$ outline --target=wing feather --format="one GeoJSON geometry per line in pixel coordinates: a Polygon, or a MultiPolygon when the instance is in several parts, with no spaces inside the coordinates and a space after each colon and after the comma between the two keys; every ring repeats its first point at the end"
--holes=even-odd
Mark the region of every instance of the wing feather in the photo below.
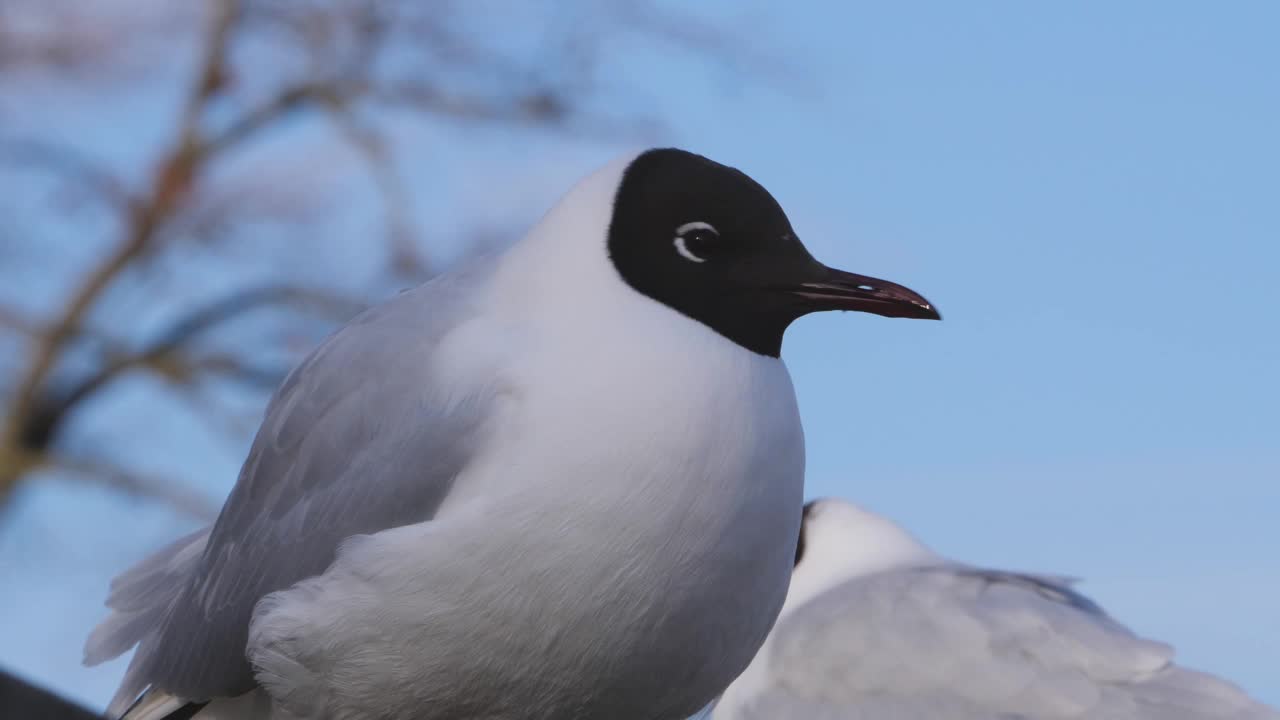
{"type": "Polygon", "coordinates": [[[345,538],[431,519],[472,451],[476,429],[494,392],[483,380],[472,387],[431,387],[432,355],[452,331],[469,320],[469,287],[487,275],[484,265],[475,266],[443,276],[364,313],[330,337],[289,375],[270,403],[235,486],[214,526],[172,545],[118,578],[112,590],[114,614],[95,632],[86,649],[88,661],[103,661],[137,643],[139,647],[112,707],[117,713],[150,685],[179,698],[198,700],[241,694],[255,685],[244,650],[252,610],[260,597],[325,571],[345,538]],[[195,539],[205,543],[198,553],[190,550],[195,539]]]}
{"type": "Polygon", "coordinates": [[[743,717],[982,719],[1123,718],[1138,720],[1280,720],[1280,715],[1254,701],[1229,682],[1174,666],[1171,647],[1138,637],[1060,578],[947,565],[888,571],[848,581],[805,604],[779,623],[767,648],[768,685],[744,707],[743,717]]]}

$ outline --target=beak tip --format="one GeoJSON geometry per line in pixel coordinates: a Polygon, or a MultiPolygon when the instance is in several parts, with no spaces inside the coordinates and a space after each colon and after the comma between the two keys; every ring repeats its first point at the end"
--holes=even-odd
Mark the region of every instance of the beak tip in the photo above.
{"type": "Polygon", "coordinates": [[[908,299],[900,306],[901,310],[896,316],[913,319],[931,320],[942,321],[942,315],[936,306],[921,297],[918,299],[908,299]]]}
{"type": "Polygon", "coordinates": [[[829,310],[846,310],[866,312],[892,318],[942,320],[941,313],[929,300],[911,289],[895,283],[819,265],[820,277],[810,281],[801,283],[790,291],[808,301],[806,312],[829,310]]]}

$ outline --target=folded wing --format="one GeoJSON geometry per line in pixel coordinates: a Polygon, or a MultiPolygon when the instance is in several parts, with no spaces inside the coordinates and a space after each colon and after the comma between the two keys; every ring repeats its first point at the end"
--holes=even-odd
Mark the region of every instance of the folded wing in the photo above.
{"type": "Polygon", "coordinates": [[[833,719],[866,718],[936,719],[1023,718],[1030,720],[1069,718],[1152,720],[1277,720],[1280,716],[1227,682],[1175,666],[1171,647],[1137,637],[1059,578],[982,570],[955,565],[892,570],[848,581],[799,608],[777,626],[768,659],[769,685],[749,705],[748,717],[833,719]]]}
{"type": "Polygon", "coordinates": [[[325,571],[345,538],[430,519],[471,454],[493,388],[482,382],[467,386],[432,387],[430,381],[437,350],[470,316],[468,287],[483,280],[484,266],[440,277],[369,311],[334,334],[290,374],[271,401],[236,484],[214,526],[176,541],[115,580],[108,603],[114,612],[88,639],[85,661],[91,664],[114,657],[137,644],[138,649],[110,711],[117,715],[149,686],[182,699],[198,700],[241,694],[255,685],[244,649],[254,605],[265,595],[325,571]]]}

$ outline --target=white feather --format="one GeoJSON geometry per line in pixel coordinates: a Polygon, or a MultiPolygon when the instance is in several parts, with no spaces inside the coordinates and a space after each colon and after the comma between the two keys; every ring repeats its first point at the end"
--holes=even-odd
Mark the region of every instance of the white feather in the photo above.
{"type": "Polygon", "coordinates": [[[1227,681],[1175,666],[1171,647],[1137,637],[1069,587],[1061,578],[983,570],[939,557],[890,521],[843,501],[822,500],[808,514],[804,526],[805,550],[777,625],[749,668],[734,682],[714,708],[715,720],[802,718],[814,720],[988,720],[999,717],[1044,720],[1280,720],[1280,713],[1255,701],[1227,681]]]}

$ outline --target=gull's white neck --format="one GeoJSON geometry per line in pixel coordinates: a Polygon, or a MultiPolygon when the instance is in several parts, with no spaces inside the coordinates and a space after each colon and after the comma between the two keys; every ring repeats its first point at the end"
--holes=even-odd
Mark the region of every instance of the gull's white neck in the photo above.
{"type": "Polygon", "coordinates": [[[624,282],[609,258],[607,239],[617,190],[624,173],[635,156],[625,156],[606,165],[582,180],[548,211],[523,239],[504,253],[499,268],[506,277],[494,284],[518,296],[510,299],[525,306],[532,302],[539,303],[538,313],[551,318],[566,309],[576,315],[586,305],[611,305],[614,301],[629,302],[642,297],[624,282]],[[559,306],[552,310],[545,305],[559,306]]]}
{"type": "Polygon", "coordinates": [[[735,358],[735,362],[782,366],[778,358],[761,356],[729,340],[706,325],[636,290],[625,281],[610,258],[608,238],[616,194],[625,172],[636,156],[624,156],[604,166],[574,186],[521,241],[507,250],[500,259],[491,289],[497,293],[490,299],[519,319],[519,324],[563,350],[576,349],[583,361],[599,355],[602,345],[613,343],[617,352],[656,351],[661,347],[676,348],[687,354],[698,348],[713,348],[717,356],[735,358]]]}

